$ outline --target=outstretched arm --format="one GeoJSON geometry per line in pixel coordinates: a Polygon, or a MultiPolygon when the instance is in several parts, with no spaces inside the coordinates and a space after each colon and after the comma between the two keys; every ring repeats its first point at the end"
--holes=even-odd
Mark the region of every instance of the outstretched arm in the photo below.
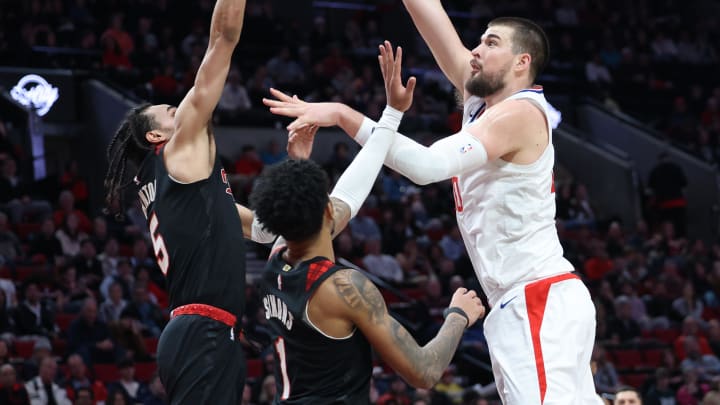
{"type": "Polygon", "coordinates": [[[416,27],[430,49],[436,61],[446,76],[459,91],[464,94],[464,83],[470,76],[472,70],[469,63],[472,58],[471,52],[464,46],[451,21],[439,0],[402,0],[416,27]]]}
{"type": "Polygon", "coordinates": [[[214,147],[207,133],[207,127],[222,92],[229,69],[232,55],[240,37],[245,9],[245,0],[218,0],[213,11],[208,47],[196,76],[194,84],[178,107],[175,118],[175,132],[165,150],[178,154],[181,160],[171,168],[173,177],[178,176],[180,181],[194,181],[205,178],[209,175],[214,157],[214,147]]]}
{"type": "Polygon", "coordinates": [[[337,271],[327,282],[322,284],[313,299],[315,308],[323,307],[323,315],[348,320],[358,327],[381,357],[406,380],[415,387],[430,388],[438,381],[449,364],[455,352],[466,327],[473,324],[478,318],[484,316],[484,308],[475,292],[461,288],[454,294],[450,305],[461,309],[467,314],[468,319],[456,313],[450,313],[436,336],[421,348],[407,330],[387,312],[386,305],[377,287],[361,273],[350,269],[337,271]]]}

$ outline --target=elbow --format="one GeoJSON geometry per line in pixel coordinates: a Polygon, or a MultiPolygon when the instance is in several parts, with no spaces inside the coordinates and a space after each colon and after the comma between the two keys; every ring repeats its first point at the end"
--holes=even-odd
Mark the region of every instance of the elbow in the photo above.
{"type": "Polygon", "coordinates": [[[425,370],[425,373],[413,373],[413,375],[405,377],[406,381],[413,387],[417,389],[432,389],[437,383],[441,377],[441,373],[437,372],[433,370],[425,370]]]}

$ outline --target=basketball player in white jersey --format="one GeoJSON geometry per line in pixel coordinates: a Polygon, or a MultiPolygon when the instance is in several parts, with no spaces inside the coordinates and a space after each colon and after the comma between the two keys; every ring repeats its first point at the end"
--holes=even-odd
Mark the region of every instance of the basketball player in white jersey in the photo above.
{"type": "MultiPolygon", "coordinates": [[[[521,18],[500,18],[490,22],[478,45],[472,51],[465,48],[438,0],[403,0],[415,23],[447,77],[464,96],[464,124],[461,131],[425,147],[399,133],[386,157],[385,164],[420,185],[452,178],[458,225],[478,278],[492,308],[484,323],[498,393],[505,405],[559,405],[602,404],[601,399],[596,395],[590,367],[590,360],[595,334],[595,310],[587,288],[572,272],[573,266],[564,258],[555,227],[555,201],[553,177],[554,152],[548,105],[541,88],[532,84],[548,58],[548,41],[542,29],[532,22],[521,18]]],[[[338,125],[362,145],[371,137],[375,123],[347,106],[335,103],[306,103],[273,90],[276,100],[264,100],[274,113],[298,118],[288,126],[290,130],[308,125],[330,126],[338,125]]]]}

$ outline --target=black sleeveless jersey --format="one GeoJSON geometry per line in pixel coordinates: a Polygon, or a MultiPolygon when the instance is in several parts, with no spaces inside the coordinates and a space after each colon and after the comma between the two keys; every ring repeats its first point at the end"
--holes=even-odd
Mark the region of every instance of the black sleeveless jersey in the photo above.
{"type": "Polygon", "coordinates": [[[270,326],[275,355],[275,375],[278,392],[273,404],[370,404],[369,394],[372,369],[371,347],[363,334],[357,329],[348,338],[335,338],[327,336],[314,327],[305,315],[308,301],[319,285],[335,272],[343,268],[323,257],[319,257],[300,263],[293,267],[284,262],[281,251],[270,258],[262,277],[261,290],[266,316],[270,326]]]}
{"type": "Polygon", "coordinates": [[[206,179],[187,184],[180,183],[172,179],[166,169],[163,159],[163,148],[158,148],[147,156],[134,182],[140,187],[139,196],[143,210],[147,218],[154,249],[160,269],[166,274],[171,309],[191,303],[207,304],[223,309],[235,315],[239,324],[244,310],[245,294],[245,245],[241,222],[225,172],[217,155],[210,176],[206,179]]]}

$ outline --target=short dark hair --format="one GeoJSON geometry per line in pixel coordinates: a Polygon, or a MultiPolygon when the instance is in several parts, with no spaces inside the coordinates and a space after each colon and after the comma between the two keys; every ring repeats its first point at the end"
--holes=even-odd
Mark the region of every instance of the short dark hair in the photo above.
{"type": "Polygon", "coordinates": [[[267,230],[283,237],[288,241],[304,241],[318,233],[322,226],[324,210],[329,200],[328,192],[329,184],[327,175],[317,163],[309,160],[299,160],[289,159],[271,167],[260,176],[250,196],[250,204],[259,220],[267,230]]]}
{"type": "Polygon", "coordinates": [[[638,397],[638,398],[642,399],[642,397],[639,390],[631,386],[627,385],[621,385],[615,392],[615,396],[622,392],[634,392],[638,397]]]}
{"type": "Polygon", "coordinates": [[[549,41],[544,31],[539,25],[532,21],[521,17],[501,17],[491,20],[488,24],[488,28],[497,25],[507,26],[513,29],[513,33],[512,40],[514,53],[527,53],[531,55],[532,59],[530,70],[531,79],[534,81],[547,64],[550,52],[549,41]]]}

